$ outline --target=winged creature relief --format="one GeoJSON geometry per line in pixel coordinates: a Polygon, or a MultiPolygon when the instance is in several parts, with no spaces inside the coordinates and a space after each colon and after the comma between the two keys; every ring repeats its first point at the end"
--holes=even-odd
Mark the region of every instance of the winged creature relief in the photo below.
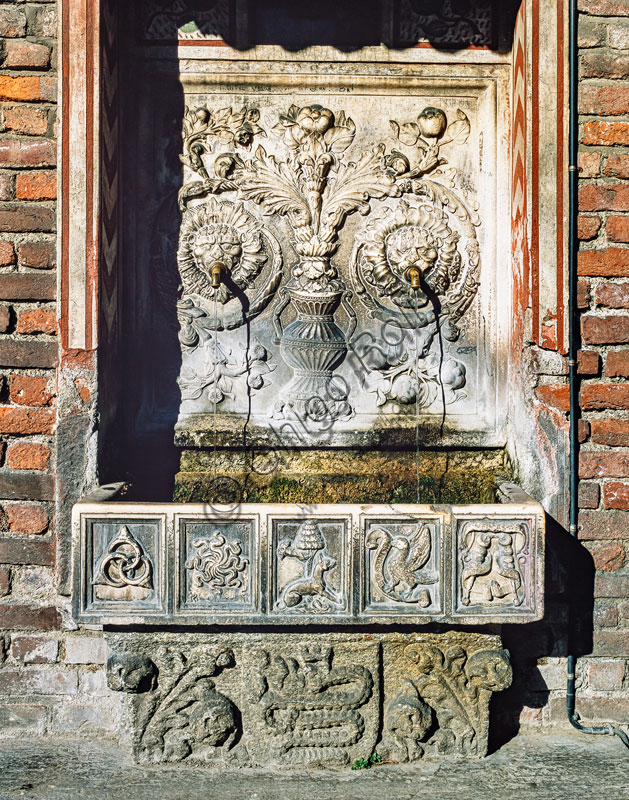
{"type": "Polygon", "coordinates": [[[372,529],[367,533],[365,544],[367,549],[376,551],[372,566],[373,579],[381,593],[396,602],[417,603],[422,607],[427,607],[431,602],[430,594],[424,587],[428,584],[435,583],[438,579],[429,574],[421,574],[421,570],[428,562],[432,549],[431,528],[423,522],[402,526],[401,535],[392,535],[390,531],[383,528],[372,529]]]}

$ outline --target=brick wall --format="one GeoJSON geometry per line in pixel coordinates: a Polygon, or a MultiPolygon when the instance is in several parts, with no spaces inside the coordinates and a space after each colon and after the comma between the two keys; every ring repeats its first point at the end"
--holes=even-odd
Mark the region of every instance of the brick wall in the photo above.
{"type": "Polygon", "coordinates": [[[629,557],[629,147],[629,4],[620,0],[581,0],[579,29],[581,78],[579,102],[581,138],[579,204],[579,305],[582,311],[581,330],[585,367],[581,369],[582,447],[580,458],[580,539],[592,555],[596,572],[594,586],[594,653],[584,666],[581,709],[583,714],[629,722],[629,557]]]}
{"type": "MultiPolygon", "coordinates": [[[[115,735],[119,713],[119,697],[107,691],[104,673],[105,650],[99,633],[77,630],[69,612],[69,598],[57,592],[54,498],[56,402],[55,226],[56,98],[56,2],[0,2],[0,733],[9,736],[48,732],[76,732],[115,735]]],[[[585,718],[629,721],[629,425],[629,87],[629,4],[624,0],[581,0],[580,32],[582,140],[581,154],[579,295],[583,316],[581,460],[581,539],[596,565],[593,654],[579,661],[579,710],[585,718]]],[[[519,631],[509,643],[521,671],[515,686],[520,724],[565,723],[565,642],[531,631],[540,648],[518,652],[519,631]]],[[[549,380],[565,382],[537,387],[537,396],[556,410],[565,425],[567,407],[566,364],[558,355],[548,369],[549,380]]],[[[566,631],[559,605],[557,631],[566,631]]],[[[546,362],[550,351],[538,351],[539,363],[546,362]]],[[[561,597],[560,580],[554,588],[561,597]]]]}

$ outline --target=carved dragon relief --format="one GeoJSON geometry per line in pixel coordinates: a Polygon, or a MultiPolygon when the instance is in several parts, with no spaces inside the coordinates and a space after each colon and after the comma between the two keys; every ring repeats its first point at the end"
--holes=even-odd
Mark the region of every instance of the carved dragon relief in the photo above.
{"type": "MultiPolygon", "coordinates": [[[[183,124],[184,150],[181,161],[201,179],[185,183],[178,196],[183,215],[178,256],[183,292],[178,308],[183,348],[198,346],[200,330],[213,331],[219,348],[218,333],[250,322],[274,300],[273,317],[282,359],[294,372],[274,410],[279,418],[291,411],[308,415],[312,397],[325,397],[334,418],[348,418],[354,412],[348,393],[336,392],[330,404],[328,388],[351,346],[358,319],[351,300],[355,292],[371,317],[395,324],[404,334],[397,353],[376,363],[364,383],[375,395],[376,404],[398,403],[429,407],[442,385],[448,403],[464,397],[465,365],[450,357],[439,360],[432,345],[437,336],[456,341],[461,321],[477,293],[480,252],[475,230],[479,223],[475,207],[453,188],[456,172],[441,154],[444,147],[464,145],[470,134],[470,122],[461,110],[449,124],[444,110],[427,106],[413,122],[390,121],[394,133],[409,155],[380,143],[361,151],[352,161],[346,156],[356,137],[356,125],[348,115],[315,104],[303,107],[294,105],[263,129],[258,108],[187,109],[183,124]],[[266,219],[285,217],[296,258],[282,287],[282,253],[274,233],[243,206],[243,202],[259,205],[266,219]],[[368,220],[358,235],[347,275],[341,274],[333,261],[347,217],[357,212],[368,220]],[[346,331],[338,326],[335,315],[342,306],[348,321],[346,331]],[[212,279],[218,264],[222,273],[220,283],[212,279]],[[286,326],[282,320],[290,307],[292,319],[286,326]],[[371,200],[381,201],[378,211],[372,211],[371,200]],[[267,138],[273,152],[258,142],[267,138]]],[[[216,403],[227,396],[208,381],[216,403]]],[[[203,384],[202,377],[187,376],[185,383],[203,384]]]]}

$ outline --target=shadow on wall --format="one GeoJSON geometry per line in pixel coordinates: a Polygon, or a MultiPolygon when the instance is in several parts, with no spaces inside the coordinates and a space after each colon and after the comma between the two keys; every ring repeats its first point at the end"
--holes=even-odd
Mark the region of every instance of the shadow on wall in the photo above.
{"type": "Polygon", "coordinates": [[[493,0],[393,0],[389,4],[374,0],[321,0],[317,3],[292,0],[231,0],[145,0],[120,13],[118,47],[121,80],[122,204],[122,239],[121,300],[123,319],[122,346],[121,415],[118,444],[101,465],[101,482],[125,479],[132,482],[145,500],[171,500],[180,455],[172,443],[181,397],[177,381],[181,364],[176,307],[178,292],[177,247],[181,215],[176,200],[183,178],[179,155],[182,150],[181,131],[185,102],[179,78],[178,36],[193,40],[209,33],[242,50],[270,43],[294,52],[313,45],[332,46],[347,52],[386,42],[390,48],[408,47],[416,43],[447,51],[473,46],[506,53],[510,48],[519,0],[498,3],[493,0]]]}
{"type": "Polygon", "coordinates": [[[503,645],[510,651],[514,674],[512,686],[495,697],[492,708],[492,724],[490,728],[490,753],[518,734],[522,712],[534,719],[548,703],[551,689],[557,690],[557,702],[565,707],[566,668],[564,663],[552,663],[538,668],[538,659],[564,658],[569,654],[581,656],[592,653],[594,573],[593,561],[589,551],[547,514],[546,520],[545,613],[542,621],[528,625],[507,625],[502,627],[503,645]]]}

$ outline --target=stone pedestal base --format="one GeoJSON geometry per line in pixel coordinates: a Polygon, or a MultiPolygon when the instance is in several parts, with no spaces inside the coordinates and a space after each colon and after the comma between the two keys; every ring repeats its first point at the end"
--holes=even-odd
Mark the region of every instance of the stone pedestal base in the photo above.
{"type": "Polygon", "coordinates": [[[181,762],[197,765],[268,766],[343,766],[376,753],[386,762],[400,763],[443,754],[482,758],[487,750],[490,696],[510,685],[512,674],[508,655],[497,636],[455,632],[442,634],[262,633],[215,634],[185,633],[119,633],[106,635],[112,652],[108,665],[109,688],[129,693],[126,722],[137,761],[147,763],[181,762]]]}

